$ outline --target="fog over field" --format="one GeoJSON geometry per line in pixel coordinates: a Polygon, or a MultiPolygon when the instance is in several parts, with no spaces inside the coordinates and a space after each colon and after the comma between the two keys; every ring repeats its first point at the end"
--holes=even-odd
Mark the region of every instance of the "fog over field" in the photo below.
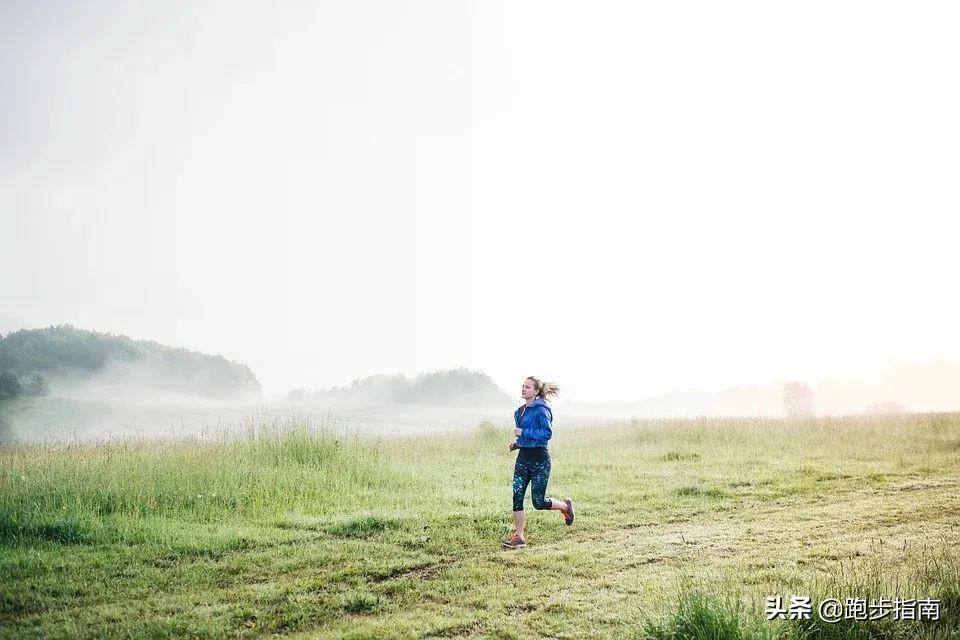
{"type": "MultiPolygon", "coordinates": [[[[305,421],[319,429],[354,435],[381,437],[470,429],[486,423],[502,430],[505,441],[510,438],[511,413],[520,402],[519,393],[500,388],[486,373],[462,368],[422,373],[409,377],[403,374],[378,374],[326,389],[295,388],[282,395],[264,395],[253,370],[223,358],[68,326],[12,332],[0,340],[0,433],[5,441],[117,439],[239,435],[254,424],[305,421]]],[[[637,418],[708,417],[778,417],[791,414],[790,389],[801,392],[804,415],[881,414],[959,410],[960,367],[941,360],[925,364],[898,363],[869,377],[824,379],[811,384],[782,380],[744,388],[681,390],[632,402],[586,403],[560,399],[553,403],[557,428],[637,418]]]]}

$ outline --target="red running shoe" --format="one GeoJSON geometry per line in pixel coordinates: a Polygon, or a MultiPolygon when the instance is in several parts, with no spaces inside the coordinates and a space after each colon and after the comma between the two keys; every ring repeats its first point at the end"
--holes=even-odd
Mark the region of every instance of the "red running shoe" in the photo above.
{"type": "Polygon", "coordinates": [[[501,542],[502,546],[515,549],[525,547],[526,545],[525,540],[518,535],[519,534],[514,533],[508,540],[501,542]]]}

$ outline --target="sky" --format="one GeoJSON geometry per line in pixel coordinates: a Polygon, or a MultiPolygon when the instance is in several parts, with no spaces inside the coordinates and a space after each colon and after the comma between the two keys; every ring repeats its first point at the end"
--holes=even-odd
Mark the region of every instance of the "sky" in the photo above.
{"type": "Polygon", "coordinates": [[[25,327],[68,324],[222,355],[252,366],[268,394],[345,384],[374,373],[416,373],[460,366],[483,370],[512,393],[528,374],[558,382],[569,401],[627,401],[682,388],[725,387],[871,371],[892,360],[960,359],[957,237],[960,230],[960,84],[955,81],[960,51],[960,5],[950,2],[494,2],[121,2],[7,2],[0,7],[0,311],[25,327]]]}

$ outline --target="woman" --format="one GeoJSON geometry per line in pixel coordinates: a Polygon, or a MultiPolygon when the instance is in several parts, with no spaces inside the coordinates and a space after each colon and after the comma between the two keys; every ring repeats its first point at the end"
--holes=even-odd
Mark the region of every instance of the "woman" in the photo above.
{"type": "Polygon", "coordinates": [[[572,499],[558,500],[544,497],[551,467],[547,444],[552,435],[552,412],[546,401],[547,396],[556,396],[559,392],[559,387],[552,383],[541,382],[538,378],[532,376],[525,379],[521,393],[525,403],[515,411],[515,433],[519,438],[509,446],[509,450],[519,449],[515,465],[513,484],[513,509],[514,531],[510,538],[502,543],[505,547],[518,548],[525,547],[525,518],[523,503],[528,484],[532,485],[531,494],[534,507],[539,510],[559,510],[568,526],[574,521],[574,508],[572,499]]]}

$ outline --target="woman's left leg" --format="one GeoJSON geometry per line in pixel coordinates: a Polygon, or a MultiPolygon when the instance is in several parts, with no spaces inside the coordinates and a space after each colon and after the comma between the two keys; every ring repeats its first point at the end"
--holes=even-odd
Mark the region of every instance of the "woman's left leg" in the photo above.
{"type": "Polygon", "coordinates": [[[545,497],[545,493],[551,468],[551,462],[549,456],[541,462],[531,463],[532,468],[530,481],[531,485],[531,494],[534,507],[539,510],[566,510],[566,504],[561,500],[556,500],[545,497]]]}

